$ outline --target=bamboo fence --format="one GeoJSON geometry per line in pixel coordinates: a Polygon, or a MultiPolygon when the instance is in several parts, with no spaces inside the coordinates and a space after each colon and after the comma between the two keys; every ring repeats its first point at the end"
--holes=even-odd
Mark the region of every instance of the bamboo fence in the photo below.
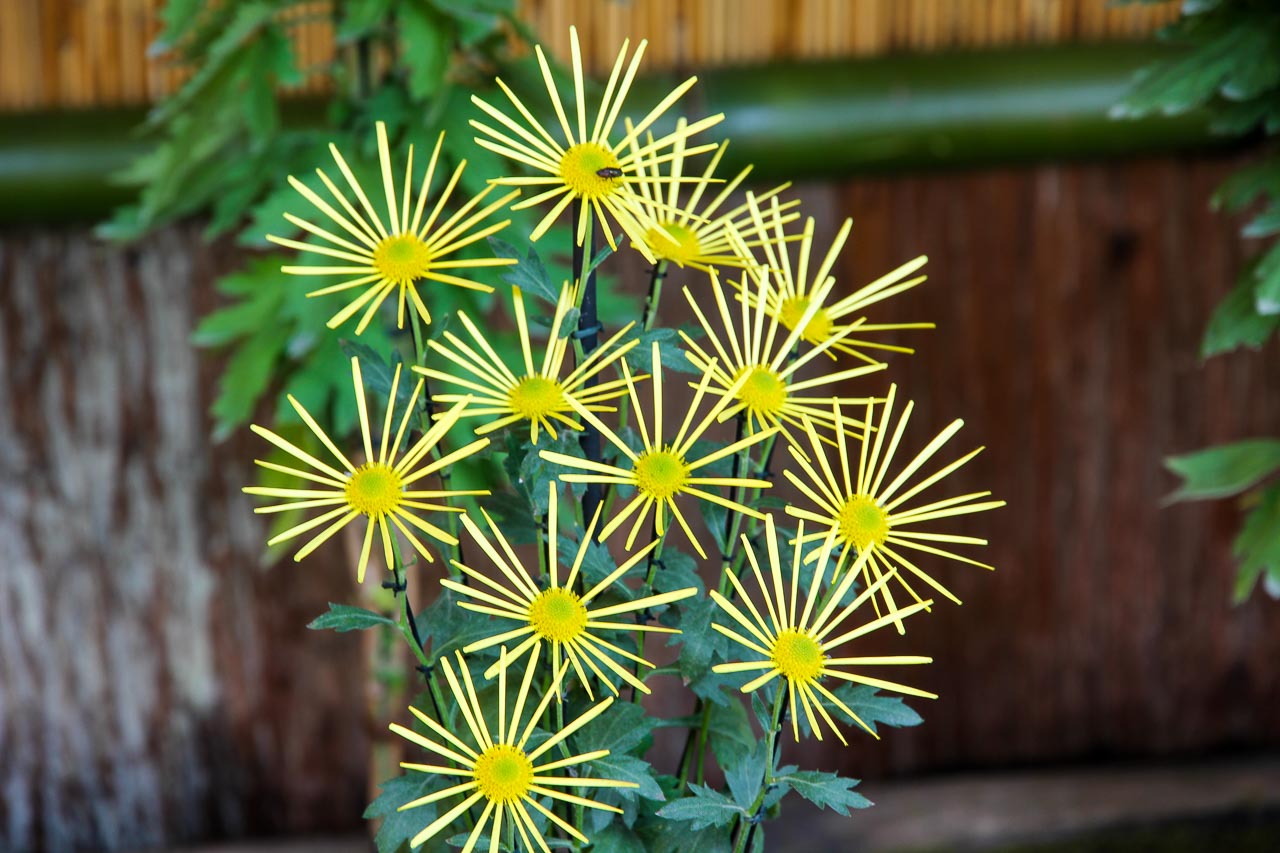
{"type": "MultiPolygon", "coordinates": [[[[1177,16],[1178,2],[1116,6],[1109,0],[632,0],[518,0],[519,13],[558,55],[567,52],[568,25],[577,24],[584,38],[588,63],[598,72],[610,63],[622,38],[649,38],[648,69],[700,68],[784,59],[813,59],[1079,41],[1141,40],[1177,16]]],[[[160,30],[164,0],[1,0],[0,5],[0,112],[148,103],[173,90],[185,77],[185,70],[148,49],[160,30]]],[[[334,43],[330,1],[300,2],[283,14],[297,25],[290,29],[303,66],[332,59],[334,43]]],[[[314,76],[302,91],[318,94],[329,84],[314,76]]]]}

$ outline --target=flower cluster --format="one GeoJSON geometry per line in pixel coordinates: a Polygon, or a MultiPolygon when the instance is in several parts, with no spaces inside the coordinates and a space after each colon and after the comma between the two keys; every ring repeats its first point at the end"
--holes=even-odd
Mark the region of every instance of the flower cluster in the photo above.
{"type": "MultiPolygon", "coordinates": [[[[642,785],[591,770],[610,749],[575,749],[577,734],[620,698],[650,692],[647,678],[688,668],[654,666],[645,638],[681,643],[691,609],[703,603],[698,631],[727,641],[699,678],[720,680],[773,705],[769,744],[787,715],[795,740],[829,731],[844,741],[840,718],[876,734],[840,691],[851,684],[925,698],[934,694],[867,674],[879,666],[929,663],[925,656],[857,654],[858,640],[955,596],[933,573],[939,560],[992,568],[957,549],[986,541],[931,527],[938,520],[999,507],[986,491],[922,498],[980,452],[934,462],[962,426],[957,420],[915,449],[898,389],[852,388],[885,367],[879,354],[912,351],[887,335],[932,324],[869,322],[865,309],[923,282],[920,257],[862,288],[849,288],[837,263],[851,227],[847,219],[824,254],[815,250],[816,225],[782,187],[737,196],[749,169],[725,181],[716,174],[727,144],[699,141],[722,117],[664,122],[695,81],[689,78],[633,123],[624,112],[645,45],[619,53],[591,120],[577,34],[571,30],[573,94],[567,109],[547,58],[535,48],[549,104],[529,104],[500,79],[501,106],[475,96],[477,143],[524,168],[453,208],[461,164],[434,196],[438,143],[414,194],[413,149],[398,191],[387,130],[378,123],[377,148],[383,193],[366,192],[341,153],[331,151],[347,190],[318,169],[328,200],[294,177],[291,183],[327,224],[287,215],[311,239],[273,238],[279,244],[343,264],[286,266],[285,273],[348,277],[311,295],[359,291],[329,322],[363,332],[394,292],[398,328],[409,306],[414,329],[413,390],[409,391],[398,359],[378,366],[383,385],[366,384],[361,357],[350,360],[362,442],[349,457],[298,400],[288,398],[312,450],[259,426],[253,430],[305,468],[259,459],[263,470],[301,483],[249,487],[246,492],[279,500],[257,512],[321,511],[286,527],[269,544],[311,534],[294,556],[299,560],[363,515],[364,538],[351,540],[358,582],[364,582],[375,538],[402,610],[399,623],[428,675],[435,712],[410,708],[420,727],[391,729],[446,764],[402,763],[427,786],[401,809],[432,808],[411,843],[415,848],[459,823],[469,829],[464,848],[550,850],[545,835],[559,830],[585,845],[583,809],[623,812],[612,800],[567,792],[595,788],[616,797],[642,785]],[[539,239],[571,208],[572,245],[591,247],[596,228],[616,252],[619,231],[653,268],[644,316],[608,329],[593,328],[597,281],[585,265],[558,287],[510,287],[518,349],[502,345],[485,315],[459,310],[444,323],[430,311],[433,288],[495,289],[477,276],[516,260],[479,256],[478,243],[511,224],[494,220],[506,208],[547,207],[528,237],[539,239]],[[454,555],[440,587],[473,622],[465,638],[422,632],[408,603],[400,536],[427,562],[435,546],[454,555]],[[656,326],[662,281],[675,267],[688,272],[682,291],[694,323],[676,332],[656,326]],[[479,456],[502,459],[512,487],[452,488],[454,467],[479,456]],[[671,569],[684,542],[703,560],[713,580],[671,569]],[[782,512],[763,495],[776,484],[795,491],[782,512]],[[498,490],[526,501],[523,514],[488,499],[498,490]],[[379,390],[381,433],[365,398],[379,390]],[[484,204],[495,185],[517,189],[484,204]],[[519,684],[508,711],[508,681],[519,684]],[[595,488],[594,501],[569,500],[595,488]],[[554,114],[551,128],[534,116],[554,114]]],[[[681,763],[678,795],[699,789],[707,722],[704,713],[692,761],[681,763]]],[[[774,785],[778,758],[771,747],[762,778],[774,785]]],[[[511,282],[546,278],[541,264],[511,282]]],[[[723,701],[713,689],[697,701],[723,701]]]]}

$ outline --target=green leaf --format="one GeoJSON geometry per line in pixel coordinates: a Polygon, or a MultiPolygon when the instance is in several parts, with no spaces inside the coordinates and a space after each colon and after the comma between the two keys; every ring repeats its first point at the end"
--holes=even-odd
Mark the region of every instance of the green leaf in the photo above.
{"type": "Polygon", "coordinates": [[[238,346],[226,366],[218,383],[218,391],[210,410],[215,422],[213,433],[215,442],[225,440],[237,427],[249,419],[258,401],[268,388],[276,363],[284,352],[287,341],[278,325],[262,325],[246,340],[238,346]]]}
{"type": "Polygon", "coordinates": [[[634,373],[653,373],[652,344],[656,342],[659,348],[659,356],[664,372],[672,372],[688,374],[700,374],[700,371],[689,362],[684,351],[679,345],[679,339],[675,329],[660,327],[644,332],[634,329],[620,340],[619,345],[623,345],[634,339],[640,342],[623,357],[634,373]]]}
{"type": "Polygon", "coordinates": [[[328,612],[314,619],[307,627],[312,630],[329,629],[341,632],[387,626],[396,627],[397,623],[384,615],[349,605],[330,603],[328,612]]]}
{"type": "Polygon", "coordinates": [[[397,30],[400,42],[400,55],[408,70],[407,80],[410,96],[416,99],[427,99],[436,94],[444,81],[450,58],[451,27],[449,21],[434,8],[420,0],[417,2],[406,2],[398,4],[397,30]]]}
{"type": "Polygon", "coordinates": [[[624,799],[633,799],[637,796],[656,801],[666,801],[665,796],[655,780],[653,768],[644,760],[636,756],[612,753],[609,755],[593,760],[590,765],[593,769],[593,774],[601,778],[633,783],[640,787],[633,789],[618,789],[614,792],[624,799]]]}
{"type": "MultiPolygon", "coordinates": [[[[434,662],[473,642],[492,636],[497,630],[493,621],[487,616],[459,607],[460,596],[451,590],[442,589],[434,601],[418,613],[415,620],[423,637],[423,641],[431,645],[430,660],[434,662]]],[[[495,658],[499,650],[493,649],[467,656],[469,661],[487,654],[495,658]]]]}
{"type": "Polygon", "coordinates": [[[648,716],[642,707],[636,704],[616,702],[574,736],[574,743],[584,751],[608,749],[616,753],[632,753],[643,754],[652,743],[651,732],[655,724],[655,718],[648,716]]]}
{"type": "MultiPolygon", "coordinates": [[[[915,727],[924,721],[917,712],[905,704],[901,697],[880,695],[878,688],[862,685],[846,684],[832,691],[846,706],[860,717],[874,733],[879,724],[894,727],[915,727]]],[[[822,702],[837,720],[844,714],[825,698],[822,702]]],[[[799,719],[802,731],[808,734],[807,717],[802,714],[799,719]]]]}
{"type": "Polygon", "coordinates": [[[399,807],[443,787],[432,774],[409,773],[390,779],[380,785],[381,793],[365,810],[363,817],[368,820],[377,819],[381,821],[374,840],[378,853],[404,853],[409,850],[409,841],[422,829],[433,821],[438,815],[438,803],[431,803],[401,812],[399,807]]]}
{"type": "Polygon", "coordinates": [[[1255,273],[1257,284],[1254,294],[1254,308],[1259,315],[1266,317],[1280,317],[1280,243],[1275,243],[1258,262],[1255,273]]]}
{"type": "Polygon", "coordinates": [[[1248,598],[1259,578],[1265,576],[1280,580],[1280,483],[1276,483],[1264,490],[1247,516],[1234,544],[1233,552],[1240,561],[1234,593],[1235,604],[1241,603],[1248,598]]]}
{"type": "Polygon", "coordinates": [[[699,597],[705,597],[705,588],[702,580],[697,571],[697,562],[693,557],[674,548],[663,545],[660,559],[661,565],[655,575],[653,589],[654,593],[665,593],[691,588],[697,589],[699,597]]]}
{"type": "Polygon", "coordinates": [[[1238,280],[1232,291],[1216,308],[1207,327],[1201,348],[1202,359],[1242,347],[1259,348],[1280,326],[1280,316],[1263,316],[1256,311],[1255,294],[1258,286],[1252,271],[1247,271],[1238,280]]]}
{"type": "Polygon", "coordinates": [[[386,24],[392,7],[396,4],[396,0],[344,0],[338,20],[337,39],[340,43],[350,41],[370,33],[375,29],[386,24]]]}
{"type": "Polygon", "coordinates": [[[774,779],[776,783],[787,787],[820,808],[829,808],[843,816],[849,816],[849,809],[859,809],[871,807],[872,802],[852,789],[859,784],[859,780],[841,777],[836,774],[817,771],[793,770],[774,779]]]}
{"type": "Polygon", "coordinates": [[[755,747],[758,741],[751,726],[747,712],[741,701],[731,701],[723,703],[709,705],[708,727],[710,744],[717,761],[721,767],[732,767],[743,761],[755,747]]]}
{"type": "Polygon", "coordinates": [[[762,789],[766,763],[772,764],[773,758],[770,749],[770,743],[767,739],[756,742],[750,751],[732,766],[725,769],[725,778],[734,802],[749,813],[754,809],[757,797],[762,789]]]}
{"type": "Polygon", "coordinates": [[[522,258],[518,249],[506,241],[490,236],[488,241],[496,257],[518,260],[517,264],[503,268],[502,280],[512,286],[520,288],[524,293],[534,295],[554,305],[558,302],[560,289],[552,283],[546,268],[533,246],[529,246],[526,255],[522,258]]]}
{"type": "Polygon", "coordinates": [[[723,794],[711,788],[691,782],[690,789],[693,793],[693,797],[686,797],[672,802],[658,811],[657,815],[672,821],[688,822],[693,830],[727,826],[740,816],[746,815],[746,811],[723,794]]]}
{"type": "Polygon", "coordinates": [[[1253,439],[1208,448],[1188,454],[1167,458],[1165,465],[1173,472],[1184,478],[1183,486],[1167,498],[1166,503],[1222,497],[1237,494],[1249,488],[1280,467],[1280,439],[1253,439]]]}
{"type": "Polygon", "coordinates": [[[590,835],[591,845],[590,849],[591,853],[647,853],[647,847],[640,838],[633,830],[621,825],[615,821],[590,835]]]}
{"type": "MultiPolygon", "coordinates": [[[[559,486],[559,476],[576,470],[563,465],[545,460],[540,453],[544,450],[581,458],[583,454],[578,433],[567,429],[561,429],[554,440],[544,431],[539,437],[537,445],[530,446],[526,441],[524,455],[519,465],[515,483],[526,495],[539,516],[545,515],[548,509],[550,484],[555,483],[559,486]]],[[[575,495],[581,496],[585,488],[585,484],[571,484],[570,487],[575,495]]]]}

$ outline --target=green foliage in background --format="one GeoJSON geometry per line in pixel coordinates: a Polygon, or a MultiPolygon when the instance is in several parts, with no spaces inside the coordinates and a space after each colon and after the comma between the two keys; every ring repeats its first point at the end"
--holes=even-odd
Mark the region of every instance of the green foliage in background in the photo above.
{"type": "MultiPolygon", "coordinates": [[[[396,150],[430,151],[440,131],[446,131],[441,168],[450,171],[464,157],[470,164],[459,187],[462,196],[479,193],[487,178],[506,169],[496,156],[471,144],[472,92],[490,89],[495,71],[511,61],[511,33],[523,31],[512,17],[514,0],[353,0],[334,5],[335,59],[303,68],[288,39],[292,29],[315,21],[316,4],[290,0],[211,4],[195,0],[173,0],[165,6],[163,30],[154,48],[193,73],[181,89],[152,108],[142,132],[156,141],[154,147],[118,178],[139,188],[138,202],[120,210],[98,230],[110,240],[136,241],[157,228],[195,214],[204,217],[206,238],[228,240],[249,251],[267,248],[266,235],[299,236],[281,215],[298,209],[298,193],[285,180],[290,173],[317,190],[316,167],[331,163],[330,142],[343,152],[362,181],[377,174],[374,123],[385,120],[396,150]],[[288,89],[318,77],[332,80],[332,92],[321,101],[289,99],[288,89]]],[[[196,345],[224,350],[228,356],[211,411],[219,440],[246,424],[266,399],[279,401],[271,421],[280,427],[298,420],[283,394],[291,394],[343,436],[356,427],[345,340],[353,337],[354,320],[332,331],[324,323],[344,302],[341,294],[309,299],[304,294],[328,282],[281,273],[288,254],[278,252],[252,257],[244,267],[216,282],[223,304],[200,323],[193,336],[196,345]]],[[[481,314],[478,295],[456,288],[441,288],[431,307],[443,320],[431,330],[437,334],[459,307],[481,314]]],[[[391,324],[374,325],[360,339],[382,357],[403,343],[391,324]]],[[[495,345],[505,352],[515,340],[496,335],[495,345]]]]}
{"type": "MultiPolygon", "coordinates": [[[[1137,117],[1156,112],[1175,114],[1206,106],[1213,112],[1215,132],[1243,138],[1260,138],[1263,149],[1258,159],[1227,179],[1213,196],[1213,207],[1227,212],[1256,211],[1241,232],[1245,237],[1270,243],[1247,266],[1229,296],[1217,307],[1206,328],[1201,349],[1204,358],[1244,348],[1258,349],[1271,339],[1280,324],[1280,242],[1273,238],[1280,233],[1280,158],[1273,141],[1280,132],[1280,4],[1263,0],[1183,0],[1181,18],[1161,33],[1165,39],[1183,49],[1170,59],[1143,70],[1126,99],[1112,111],[1116,116],[1137,117]]],[[[1233,550],[1240,563],[1234,599],[1245,601],[1260,579],[1271,596],[1280,598],[1280,480],[1269,477],[1280,469],[1280,440],[1255,439],[1214,447],[1167,460],[1168,468],[1186,480],[1171,501],[1236,497],[1246,516],[1233,550]]]]}

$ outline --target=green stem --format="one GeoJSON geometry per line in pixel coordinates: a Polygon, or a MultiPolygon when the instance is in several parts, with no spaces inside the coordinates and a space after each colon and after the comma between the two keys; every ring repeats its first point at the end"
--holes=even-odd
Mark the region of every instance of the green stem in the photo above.
{"type": "MultiPolygon", "coordinates": [[[[411,305],[409,309],[415,352],[414,363],[418,366],[425,365],[426,353],[419,314],[411,305]]],[[[446,512],[446,524],[451,537],[455,539],[454,554],[458,563],[466,564],[463,544],[460,534],[459,514],[455,512],[446,512]]],[[[422,377],[425,396],[425,405],[419,417],[419,428],[425,433],[430,427],[434,412],[434,405],[428,380],[422,377]]],[[[455,567],[446,561],[451,579],[467,584],[468,579],[455,567]]],[[[451,475],[447,467],[439,472],[442,489],[447,491],[450,487],[451,475]]],[[[431,449],[430,454],[436,461],[441,458],[441,450],[438,444],[431,449]]],[[[445,500],[450,507],[454,507],[454,499],[446,496],[445,500]]]]}
{"type": "MultiPolygon", "coordinates": [[[[581,245],[575,238],[573,242],[573,269],[580,282],[578,327],[574,334],[575,352],[578,364],[582,364],[599,347],[599,336],[597,278],[594,270],[586,271],[595,254],[595,234],[593,214],[588,211],[584,239],[581,245]]],[[[581,438],[581,445],[586,459],[597,463],[602,461],[601,434],[588,422],[581,438]]],[[[588,483],[583,502],[583,517],[584,527],[590,522],[603,499],[603,489],[601,483],[588,483]]],[[[580,214],[580,200],[571,205],[572,226],[575,232],[580,214]]],[[[582,385],[584,392],[599,383],[599,376],[593,376],[582,385]]]]}
{"type": "Polygon", "coordinates": [[[737,825],[737,839],[732,853],[742,853],[750,849],[750,845],[761,816],[764,802],[774,782],[774,770],[778,757],[779,735],[781,731],[784,702],[787,692],[780,684],[775,692],[771,726],[767,735],[766,764],[763,770],[763,781],[761,788],[749,810],[752,815],[748,823],[739,818],[737,825]]]}
{"type": "Polygon", "coordinates": [[[656,320],[661,297],[663,281],[667,275],[668,261],[660,260],[652,267],[648,295],[646,300],[643,327],[643,332],[651,331],[656,320]]]}
{"type": "MultiPolygon", "coordinates": [[[[659,537],[656,531],[656,523],[652,529],[650,541],[657,540],[657,545],[649,554],[647,560],[646,579],[642,594],[649,595],[653,593],[653,586],[658,570],[662,565],[661,556],[665,543],[666,531],[659,537]]],[[[640,630],[635,630],[636,657],[643,657],[644,632],[640,630]]],[[[636,624],[641,625],[648,620],[649,614],[647,608],[636,614],[636,624]]],[[[637,680],[643,680],[643,665],[637,660],[634,672],[637,680]]],[[[638,701],[639,691],[633,691],[632,700],[638,701]]]]}

